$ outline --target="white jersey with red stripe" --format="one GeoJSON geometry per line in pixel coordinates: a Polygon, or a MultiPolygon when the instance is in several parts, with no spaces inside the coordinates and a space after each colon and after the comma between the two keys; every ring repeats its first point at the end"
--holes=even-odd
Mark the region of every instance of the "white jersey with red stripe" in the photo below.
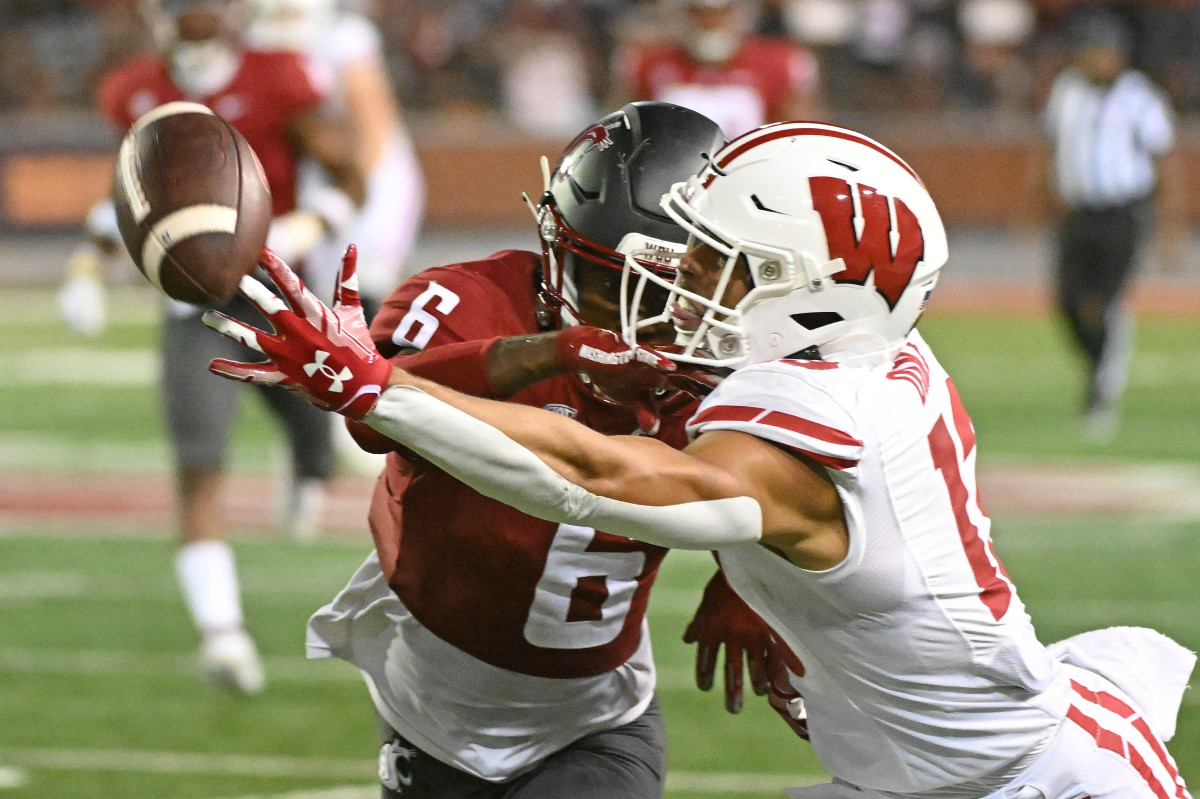
{"type": "Polygon", "coordinates": [[[824,464],[843,502],[850,550],[841,564],[821,572],[802,570],[764,546],[749,543],[720,549],[719,558],[734,589],[778,631],[804,662],[806,674],[792,681],[807,705],[812,745],[823,765],[838,778],[886,794],[976,798],[1003,785],[1036,758],[1062,724],[1070,702],[1070,685],[1063,668],[1037,639],[1030,619],[992,548],[989,521],[977,503],[975,434],[949,377],[915,330],[894,362],[871,369],[818,361],[782,360],[753,365],[734,372],[707,398],[687,427],[693,436],[716,430],[741,430],[824,464]]]}

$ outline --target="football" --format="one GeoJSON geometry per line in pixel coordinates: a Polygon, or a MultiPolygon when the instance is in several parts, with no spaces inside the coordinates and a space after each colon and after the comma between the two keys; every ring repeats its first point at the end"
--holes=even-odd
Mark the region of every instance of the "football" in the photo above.
{"type": "Polygon", "coordinates": [[[111,193],[123,242],[134,263],[150,282],[173,299],[195,304],[214,304],[230,299],[236,292],[240,279],[254,270],[265,242],[272,214],[271,194],[262,168],[248,142],[226,121],[198,103],[176,102],[159,106],[138,119],[121,144],[111,193]]]}

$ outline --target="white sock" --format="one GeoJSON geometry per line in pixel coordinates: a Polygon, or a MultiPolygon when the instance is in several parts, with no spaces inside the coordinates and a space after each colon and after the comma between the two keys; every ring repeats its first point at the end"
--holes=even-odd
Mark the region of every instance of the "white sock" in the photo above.
{"type": "Polygon", "coordinates": [[[227,542],[216,540],[205,540],[184,544],[176,553],[176,571],[187,606],[198,629],[204,636],[222,630],[241,629],[243,622],[239,588],[233,552],[227,542]]]}
{"type": "Polygon", "coordinates": [[[325,480],[313,478],[298,478],[288,484],[281,515],[281,525],[285,534],[298,543],[310,543],[320,535],[323,515],[327,497],[327,486],[325,480]]]}

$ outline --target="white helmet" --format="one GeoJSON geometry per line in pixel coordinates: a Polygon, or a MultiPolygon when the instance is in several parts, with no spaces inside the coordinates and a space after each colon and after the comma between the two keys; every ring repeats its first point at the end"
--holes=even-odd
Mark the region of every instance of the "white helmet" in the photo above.
{"type": "Polygon", "coordinates": [[[676,323],[678,353],[663,353],[680,362],[733,369],[760,362],[789,357],[817,358],[865,366],[891,360],[921,315],[948,254],[946,234],[935,205],[917,174],[893,152],[860,133],[829,125],[793,122],[763,126],[728,143],[694,178],[674,185],[661,201],[666,212],[690,233],[690,244],[707,243],[725,256],[722,273],[711,298],[681,288],[628,256],[622,286],[623,334],[632,345],[641,328],[675,320],[671,309],[678,304],[702,317],[697,330],[684,330],[676,323]],[[750,291],[732,308],[718,302],[743,256],[752,280],[750,291]],[[638,307],[647,282],[666,287],[671,294],[662,314],[640,319],[638,307]]]}

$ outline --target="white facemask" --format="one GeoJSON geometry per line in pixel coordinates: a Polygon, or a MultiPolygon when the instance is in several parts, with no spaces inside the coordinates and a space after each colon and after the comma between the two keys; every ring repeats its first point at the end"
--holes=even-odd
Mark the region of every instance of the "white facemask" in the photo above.
{"type": "Polygon", "coordinates": [[[170,55],[171,76],[174,83],[186,94],[193,97],[205,97],[216,93],[228,86],[237,73],[240,62],[239,54],[226,43],[220,40],[209,40],[200,42],[179,42],[173,48],[170,55]]]}
{"type": "Polygon", "coordinates": [[[736,52],[739,45],[739,36],[731,31],[721,30],[698,30],[692,32],[687,36],[686,45],[688,52],[697,60],[706,63],[722,63],[731,59],[736,52]]]}

